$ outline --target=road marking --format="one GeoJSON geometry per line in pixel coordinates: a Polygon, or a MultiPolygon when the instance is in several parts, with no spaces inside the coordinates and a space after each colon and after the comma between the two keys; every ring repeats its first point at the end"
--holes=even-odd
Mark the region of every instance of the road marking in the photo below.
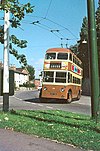
{"type": "Polygon", "coordinates": [[[32,104],[36,105],[36,103],[32,102],[25,102],[28,104],[32,104]]]}
{"type": "Polygon", "coordinates": [[[53,107],[46,106],[46,108],[53,109],[53,107]]]}
{"type": "MultiPolygon", "coordinates": [[[[43,107],[43,105],[41,104],[36,103],[32,102],[25,102],[28,104],[39,105],[37,106],[43,107]]],[[[47,106],[46,107],[46,108],[51,109],[53,109],[53,107],[47,106]]],[[[23,100],[19,98],[14,96],[15,98],[22,101],[23,100]]]]}
{"type": "Polygon", "coordinates": [[[36,105],[40,106],[42,106],[44,105],[38,104],[36,105]]]}
{"type": "Polygon", "coordinates": [[[23,100],[15,96],[13,97],[15,98],[22,101],[23,100]]]}

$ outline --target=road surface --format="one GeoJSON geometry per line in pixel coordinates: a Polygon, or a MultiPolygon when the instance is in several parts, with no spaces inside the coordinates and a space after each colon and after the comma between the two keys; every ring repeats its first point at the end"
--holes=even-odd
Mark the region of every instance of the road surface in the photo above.
{"type": "MultiPolygon", "coordinates": [[[[57,102],[53,100],[54,101],[50,101],[46,103],[41,103],[39,99],[39,91],[35,90],[33,91],[20,91],[16,92],[14,96],[10,96],[9,100],[10,104],[10,109],[14,109],[14,110],[18,109],[33,110],[58,110],[69,111],[79,113],[86,114],[90,115],[91,110],[90,101],[91,100],[90,97],[84,96],[83,95],[79,101],[75,101],[75,100],[70,104],[68,104],[62,101],[57,102]]],[[[2,110],[3,99],[4,98],[0,97],[0,109],[2,110]]]]}

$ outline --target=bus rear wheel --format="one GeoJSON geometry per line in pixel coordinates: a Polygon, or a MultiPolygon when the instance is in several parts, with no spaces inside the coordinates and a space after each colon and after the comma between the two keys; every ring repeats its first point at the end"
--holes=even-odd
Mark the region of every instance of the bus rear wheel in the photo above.
{"type": "Polygon", "coordinates": [[[68,92],[68,97],[67,102],[70,103],[72,102],[72,92],[70,92],[72,91],[68,92]]]}
{"type": "Polygon", "coordinates": [[[81,94],[79,90],[77,97],[77,100],[80,100],[81,94]]]}

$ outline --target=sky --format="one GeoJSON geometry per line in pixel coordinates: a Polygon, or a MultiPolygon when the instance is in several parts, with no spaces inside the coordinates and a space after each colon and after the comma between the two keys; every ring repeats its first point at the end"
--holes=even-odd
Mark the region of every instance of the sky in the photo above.
{"type": "MultiPolygon", "coordinates": [[[[35,69],[35,78],[39,78],[40,73],[43,69],[43,64],[45,53],[47,49],[57,47],[55,48],[61,47],[61,43],[62,43],[64,48],[67,46],[68,47],[72,45],[76,44],[79,39],[80,31],[82,24],[83,18],[88,15],[87,14],[87,0],[23,0],[18,0],[23,4],[29,2],[34,6],[33,10],[34,10],[32,14],[28,14],[21,23],[21,27],[16,29],[12,28],[10,28],[10,35],[14,34],[20,39],[26,40],[28,41],[27,48],[22,49],[18,49],[19,54],[25,54],[27,59],[28,64],[34,67],[35,69]]],[[[16,67],[21,67],[21,66],[17,60],[11,55],[9,55],[9,64],[16,65],[16,67]]],[[[3,61],[3,47],[4,46],[0,45],[1,54],[0,56],[0,60],[3,61]]],[[[97,9],[98,5],[98,0],[95,0],[95,6],[97,9]]],[[[3,17],[3,12],[0,12],[0,17],[3,17]]],[[[0,24],[4,24],[2,20],[0,20],[0,24]]]]}

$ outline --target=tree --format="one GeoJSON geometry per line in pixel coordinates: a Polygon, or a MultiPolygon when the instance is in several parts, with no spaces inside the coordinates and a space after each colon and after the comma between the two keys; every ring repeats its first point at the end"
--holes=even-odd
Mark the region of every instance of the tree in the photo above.
{"type": "Polygon", "coordinates": [[[35,71],[33,66],[29,65],[26,67],[30,75],[29,77],[29,81],[34,80],[35,76],[34,73],[35,75],[35,71]]]}
{"type": "Polygon", "coordinates": [[[88,43],[88,21],[86,17],[85,18],[84,16],[83,21],[80,33],[80,39],[78,47],[78,56],[81,60],[83,64],[83,77],[85,78],[89,78],[89,58],[88,43]]]}
{"type": "Polygon", "coordinates": [[[89,76],[89,60],[88,45],[88,22],[86,16],[85,18],[84,16],[83,21],[80,33],[80,40],[76,42],[78,43],[76,44],[75,45],[70,47],[73,52],[80,58],[83,64],[83,76],[84,78],[88,78],[89,76]]]}
{"type": "Polygon", "coordinates": [[[71,45],[70,48],[74,54],[75,53],[77,56],[78,52],[78,44],[73,45],[75,46],[71,45]]]}
{"type": "MultiPolygon", "coordinates": [[[[6,11],[10,10],[10,12],[12,15],[11,20],[10,18],[10,23],[12,28],[17,28],[21,26],[21,20],[24,19],[25,15],[29,13],[32,13],[33,11],[33,5],[32,7],[30,3],[25,4],[21,4],[18,0],[2,0],[0,6],[0,10],[4,10],[6,11]]],[[[14,46],[15,45],[19,48],[23,48],[27,47],[27,41],[25,40],[19,40],[15,35],[11,35],[10,38],[10,45],[9,43],[10,53],[12,54],[16,57],[17,61],[18,59],[21,64],[22,62],[25,67],[27,64],[26,56],[23,54],[20,55],[18,52],[19,51],[15,49],[14,46]]],[[[4,25],[0,25],[0,41],[2,45],[4,42],[4,25]]]]}
{"type": "MultiPolygon", "coordinates": [[[[72,47],[71,47],[74,52],[78,52],[75,54],[82,60],[83,64],[83,78],[89,78],[89,58],[88,43],[88,21],[86,17],[85,18],[84,16],[83,21],[80,33],[80,40],[78,41],[79,45],[78,43],[78,48],[77,50],[79,51],[76,51],[76,45],[75,45],[72,47]],[[86,43],[83,42],[86,41],[86,43]]],[[[96,12],[96,24],[97,36],[97,40],[98,54],[99,58],[98,62],[99,60],[99,66],[100,64],[100,2],[99,0],[98,5],[99,5],[96,12]]],[[[99,68],[99,77],[100,75],[100,66],[99,68]]]]}

